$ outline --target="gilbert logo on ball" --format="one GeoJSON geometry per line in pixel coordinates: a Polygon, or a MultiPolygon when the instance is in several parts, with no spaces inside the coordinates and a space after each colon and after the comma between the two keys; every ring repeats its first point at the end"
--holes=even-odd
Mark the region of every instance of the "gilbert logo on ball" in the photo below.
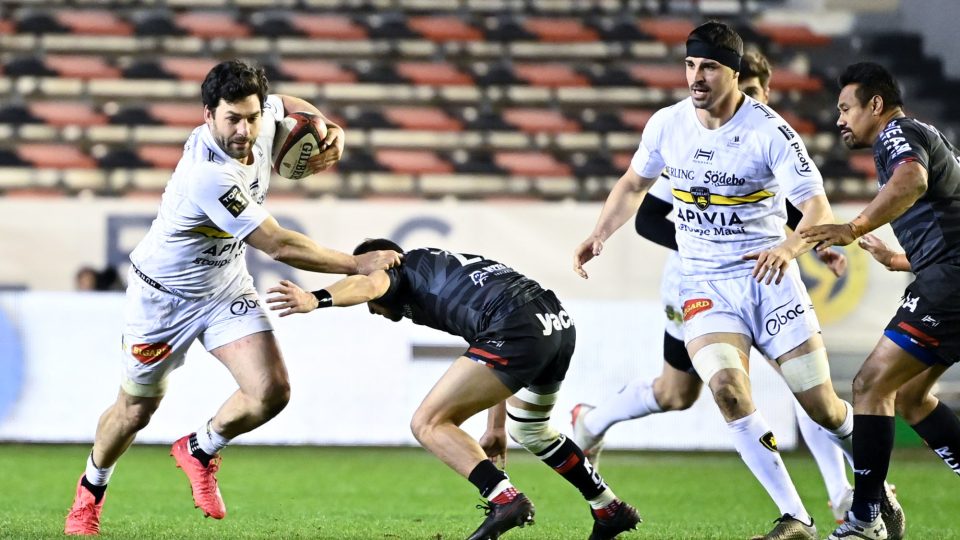
{"type": "Polygon", "coordinates": [[[278,123],[273,146],[273,159],[275,171],[282,177],[295,180],[303,178],[309,175],[308,161],[311,157],[320,154],[321,146],[327,132],[326,126],[319,116],[312,113],[300,111],[291,113],[278,123]]]}

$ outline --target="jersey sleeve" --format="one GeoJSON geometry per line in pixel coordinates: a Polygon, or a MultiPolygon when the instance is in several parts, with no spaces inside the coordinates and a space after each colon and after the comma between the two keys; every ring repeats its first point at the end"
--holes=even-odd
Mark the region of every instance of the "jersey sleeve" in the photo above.
{"type": "Polygon", "coordinates": [[[885,168],[887,178],[891,178],[894,172],[901,164],[913,161],[918,163],[929,171],[929,133],[919,125],[913,122],[902,122],[898,119],[882,131],[875,147],[877,161],[885,168]]]}
{"type": "Polygon", "coordinates": [[[269,214],[262,206],[252,199],[232,176],[221,166],[211,163],[204,163],[198,167],[194,179],[190,184],[189,197],[206,215],[220,229],[242,240],[265,221],[269,214]]]}
{"type": "Polygon", "coordinates": [[[269,94],[265,101],[263,111],[264,121],[277,122],[281,121],[284,118],[285,114],[284,108],[280,96],[275,94],[269,94]]]}
{"type": "Polygon", "coordinates": [[[825,194],[821,173],[814,163],[809,154],[802,139],[789,125],[784,122],[777,131],[770,134],[769,167],[779,183],[785,191],[786,198],[795,205],[799,205],[813,196],[825,194]]]}
{"type": "Polygon", "coordinates": [[[640,177],[657,179],[666,165],[660,153],[660,143],[665,114],[663,108],[651,117],[644,129],[640,144],[631,161],[631,167],[640,177]]]}

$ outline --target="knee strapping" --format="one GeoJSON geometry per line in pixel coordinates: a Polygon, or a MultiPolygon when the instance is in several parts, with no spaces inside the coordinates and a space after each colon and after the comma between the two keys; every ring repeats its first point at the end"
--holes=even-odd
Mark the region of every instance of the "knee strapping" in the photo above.
{"type": "Polygon", "coordinates": [[[781,365],[781,371],[786,382],[791,391],[795,394],[816,387],[830,379],[829,365],[825,348],[820,348],[809,353],[784,361],[781,365]]]}
{"type": "Polygon", "coordinates": [[[710,381],[716,373],[724,369],[738,369],[741,371],[746,372],[743,366],[743,353],[733,345],[726,343],[712,343],[701,348],[692,358],[693,366],[703,382],[709,385],[710,381]]]}
{"type": "Polygon", "coordinates": [[[511,438],[530,452],[538,454],[559,439],[560,433],[549,425],[549,411],[530,411],[513,407],[507,404],[507,412],[506,429],[511,438]]]}

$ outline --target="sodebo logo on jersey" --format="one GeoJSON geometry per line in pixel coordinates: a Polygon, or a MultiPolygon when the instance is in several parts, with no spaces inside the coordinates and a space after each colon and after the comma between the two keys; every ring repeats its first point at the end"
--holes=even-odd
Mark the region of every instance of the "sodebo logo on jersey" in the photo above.
{"type": "Polygon", "coordinates": [[[711,184],[715,186],[741,186],[745,184],[745,178],[737,177],[734,173],[730,173],[721,171],[714,171],[710,170],[705,172],[703,182],[711,184]]]}
{"type": "Polygon", "coordinates": [[[562,310],[556,314],[551,313],[535,314],[543,327],[542,335],[547,336],[552,334],[554,330],[559,331],[566,329],[573,325],[573,322],[565,310],[562,310]]]}
{"type": "Polygon", "coordinates": [[[764,325],[766,332],[771,336],[777,335],[781,331],[782,327],[794,320],[799,318],[806,310],[802,304],[798,303],[794,306],[783,311],[779,311],[787,306],[790,302],[776,308],[771,312],[771,316],[765,320],[764,325]]]}

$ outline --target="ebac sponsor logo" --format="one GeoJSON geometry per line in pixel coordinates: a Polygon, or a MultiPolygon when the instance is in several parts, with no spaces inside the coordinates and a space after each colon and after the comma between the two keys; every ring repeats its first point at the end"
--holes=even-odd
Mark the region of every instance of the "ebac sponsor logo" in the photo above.
{"type": "Polygon", "coordinates": [[[700,313],[708,310],[713,307],[713,303],[711,299],[703,298],[691,299],[684,302],[683,307],[683,320],[686,321],[700,313]]]}
{"type": "Polygon", "coordinates": [[[159,343],[147,343],[135,344],[131,346],[131,353],[137,360],[143,364],[151,364],[164,359],[171,353],[172,347],[166,343],[161,342],[159,343]]]}
{"type": "Polygon", "coordinates": [[[764,327],[767,333],[771,336],[777,335],[783,327],[792,321],[799,318],[806,312],[806,308],[800,303],[784,310],[792,301],[775,308],[769,313],[764,323],[764,327]]]}

